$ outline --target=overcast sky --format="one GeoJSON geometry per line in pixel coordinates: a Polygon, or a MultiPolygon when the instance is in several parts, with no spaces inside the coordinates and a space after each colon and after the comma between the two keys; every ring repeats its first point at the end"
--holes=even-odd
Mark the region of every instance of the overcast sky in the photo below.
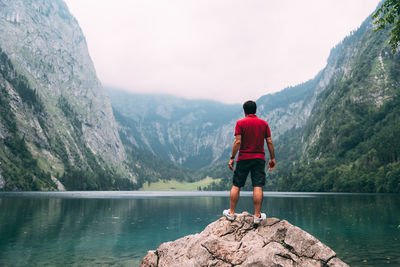
{"type": "Polygon", "coordinates": [[[353,30],[357,29],[361,24],[377,7],[379,0],[252,0],[65,0],[71,12],[77,19],[86,37],[90,54],[94,62],[98,76],[104,86],[118,88],[137,93],[165,93],[190,98],[206,98],[228,103],[241,103],[249,99],[256,99],[263,95],[281,90],[288,86],[296,85],[314,77],[325,65],[331,48],[337,44],[353,30]]]}

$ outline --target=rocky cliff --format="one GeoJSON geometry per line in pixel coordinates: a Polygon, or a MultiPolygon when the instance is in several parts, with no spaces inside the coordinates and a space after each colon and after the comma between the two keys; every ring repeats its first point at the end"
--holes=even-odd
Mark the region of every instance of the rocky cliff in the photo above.
{"type": "MultiPolygon", "coordinates": [[[[268,175],[267,186],[269,190],[298,191],[335,191],[358,192],[400,192],[398,180],[400,173],[400,143],[397,138],[400,134],[399,120],[400,100],[399,87],[400,71],[400,53],[392,54],[388,41],[390,28],[375,33],[370,16],[358,28],[332,49],[326,65],[314,78],[300,85],[284,89],[280,92],[263,96],[257,100],[258,108],[257,115],[270,124],[277,158],[277,169],[268,175]]],[[[202,170],[205,175],[223,178],[220,183],[209,185],[208,190],[228,190],[232,173],[226,168],[226,162],[229,157],[235,121],[243,117],[240,106],[239,110],[208,135],[199,128],[199,136],[203,136],[203,140],[212,140],[205,148],[213,161],[202,163],[209,165],[202,170]],[[217,149],[212,148],[217,143],[217,149]]],[[[178,130],[185,127],[185,121],[177,125],[178,130]]],[[[194,143],[186,142],[184,146],[191,147],[194,143]]]]}
{"type": "MultiPolygon", "coordinates": [[[[132,119],[132,124],[135,124],[136,132],[133,138],[136,144],[178,164],[189,167],[196,168],[208,166],[228,158],[233,140],[235,122],[243,117],[242,104],[230,105],[209,101],[187,100],[169,96],[162,96],[130,94],[126,92],[108,89],[113,107],[124,115],[132,119]]],[[[349,62],[353,52],[351,48],[339,44],[332,51],[325,68],[312,79],[297,86],[286,88],[280,92],[263,96],[256,100],[258,106],[257,115],[269,123],[275,141],[290,130],[300,130],[307,122],[315,105],[318,95],[326,89],[329,84],[335,82],[341,75],[349,70],[349,62]]]]}
{"type": "MultiPolygon", "coordinates": [[[[97,77],[93,64],[89,55],[85,38],[76,20],[71,16],[65,3],[61,0],[51,1],[20,1],[1,1],[0,20],[0,43],[4,52],[8,54],[10,59],[15,65],[16,69],[26,76],[28,80],[37,91],[41,98],[46,100],[45,104],[49,110],[55,122],[55,131],[60,130],[61,135],[67,143],[71,138],[61,125],[68,122],[58,104],[62,96],[71,106],[82,124],[82,132],[84,140],[93,152],[114,163],[125,159],[124,151],[115,126],[110,103],[97,77]]],[[[68,147],[74,147],[73,143],[68,147]]]]}
{"type": "MultiPolygon", "coordinates": [[[[281,154],[285,160],[290,157],[288,152],[290,146],[295,147],[292,151],[292,158],[296,158],[296,167],[290,172],[281,174],[278,190],[307,191],[336,191],[359,192],[400,192],[399,176],[400,172],[399,140],[400,130],[399,122],[400,102],[399,86],[400,82],[400,61],[399,48],[396,54],[392,54],[391,48],[388,42],[390,38],[390,28],[375,33],[372,21],[369,17],[360,27],[332,50],[330,60],[335,57],[336,61],[328,60],[328,65],[337,72],[329,81],[323,91],[318,94],[311,114],[301,131],[287,139],[281,154]]],[[[288,167],[292,162],[286,161],[288,167]]]]}
{"type": "MultiPolygon", "coordinates": [[[[0,0],[0,47],[2,51],[2,75],[0,79],[3,98],[2,107],[9,107],[16,129],[12,132],[7,124],[7,116],[3,114],[0,126],[0,138],[4,139],[11,136],[18,136],[38,163],[40,169],[51,174],[53,181],[57,180],[55,176],[61,177],[69,167],[95,172],[97,168],[115,170],[134,183],[135,179],[122,164],[127,157],[119,136],[109,100],[98,79],[87,48],[85,38],[75,18],[71,16],[65,3],[61,0],[18,0],[12,1],[0,0]]],[[[18,182],[11,182],[10,171],[0,169],[0,173],[9,173],[0,178],[2,187],[10,189],[26,188],[18,182]]],[[[39,185],[43,189],[56,188],[55,184],[48,183],[46,187],[39,185]]],[[[12,164],[20,168],[14,159],[5,169],[10,169],[12,164]]],[[[37,175],[31,173],[32,179],[42,179],[37,175]]]]}
{"type": "Polygon", "coordinates": [[[245,212],[236,217],[235,221],[231,222],[224,217],[206,227],[201,233],[184,237],[175,241],[164,243],[155,251],[149,251],[143,259],[142,266],[264,266],[349,266],[339,259],[334,251],[306,232],[284,220],[269,218],[256,227],[253,223],[253,216],[245,212]]]}
{"type": "Polygon", "coordinates": [[[180,98],[168,95],[153,95],[133,94],[121,91],[108,89],[108,93],[114,109],[129,119],[129,126],[122,120],[118,121],[123,130],[127,127],[133,129],[130,139],[137,147],[148,150],[158,156],[181,166],[192,168],[199,168],[207,166],[216,161],[223,155],[232,143],[233,136],[234,119],[242,115],[241,104],[230,105],[208,100],[193,100],[180,98]]]}
{"type": "MultiPolygon", "coordinates": [[[[109,90],[114,110],[96,75],[82,31],[62,0],[0,0],[0,141],[0,190],[37,189],[65,189],[133,189],[148,181],[163,179],[191,180],[208,176],[223,178],[219,184],[214,184],[207,189],[220,190],[229,188],[231,174],[226,167],[232,143],[235,121],[243,117],[241,105],[227,105],[211,101],[181,99],[169,96],[135,95],[109,90]],[[201,170],[197,173],[187,171],[181,166],[201,170]]],[[[369,17],[359,28],[332,49],[325,68],[309,81],[274,94],[265,95],[258,100],[258,116],[270,124],[278,161],[276,170],[269,177],[267,184],[269,190],[328,191],[400,192],[398,180],[400,173],[400,143],[397,138],[400,134],[398,114],[400,107],[399,83],[400,55],[392,55],[388,42],[388,29],[375,34],[369,17]],[[346,177],[359,177],[352,180],[346,177]]]]}

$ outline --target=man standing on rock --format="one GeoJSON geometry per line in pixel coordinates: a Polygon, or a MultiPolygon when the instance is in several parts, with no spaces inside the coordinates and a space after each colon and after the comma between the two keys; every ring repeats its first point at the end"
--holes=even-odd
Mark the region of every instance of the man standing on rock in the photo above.
{"type": "Polygon", "coordinates": [[[234,167],[234,159],[239,150],[239,155],[237,159],[237,164],[233,176],[233,184],[230,193],[230,209],[223,211],[223,215],[229,220],[233,221],[235,218],[235,210],[240,194],[240,188],[244,186],[249,172],[251,173],[252,184],[253,188],[254,218],[254,223],[259,224],[262,220],[266,219],[266,213],[261,213],[261,209],[263,198],[263,192],[262,188],[265,184],[266,175],[265,172],[265,161],[264,141],[265,139],[270,155],[270,159],[268,165],[269,170],[272,171],[275,167],[275,162],[274,147],[271,138],[271,133],[267,122],[259,118],[255,115],[257,107],[255,101],[248,101],[243,104],[245,118],[237,121],[235,129],[235,140],[233,144],[231,158],[228,165],[232,171],[234,167]]]}

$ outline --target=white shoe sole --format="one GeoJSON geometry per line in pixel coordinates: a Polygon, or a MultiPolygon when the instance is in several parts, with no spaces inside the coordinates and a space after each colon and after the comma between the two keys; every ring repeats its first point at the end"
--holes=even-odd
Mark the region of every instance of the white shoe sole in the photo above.
{"type": "Polygon", "coordinates": [[[261,213],[261,217],[260,218],[254,217],[254,224],[258,224],[262,222],[262,221],[266,219],[266,215],[265,213],[261,213]]]}
{"type": "Polygon", "coordinates": [[[224,216],[230,221],[234,221],[235,217],[235,216],[234,214],[230,214],[229,211],[230,210],[224,210],[223,212],[223,216],[224,216]]]}

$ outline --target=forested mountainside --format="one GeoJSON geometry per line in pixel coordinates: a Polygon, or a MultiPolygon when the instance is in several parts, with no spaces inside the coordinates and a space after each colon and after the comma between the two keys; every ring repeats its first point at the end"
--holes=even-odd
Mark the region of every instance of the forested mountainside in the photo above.
{"type": "Polygon", "coordinates": [[[119,133],[127,154],[127,165],[131,167],[135,167],[135,173],[137,173],[137,186],[138,188],[142,187],[145,182],[149,183],[156,182],[160,180],[176,180],[181,182],[184,181],[192,182],[203,178],[204,176],[198,172],[175,163],[168,159],[163,158],[145,147],[139,145],[134,137],[137,136],[138,130],[137,126],[134,120],[121,114],[116,110],[114,110],[114,115],[118,125],[119,133]]]}
{"type": "Polygon", "coordinates": [[[114,110],[121,115],[116,117],[120,125],[129,127],[130,131],[129,139],[131,143],[137,147],[151,152],[155,155],[173,163],[189,168],[196,169],[207,166],[216,161],[228,153],[233,139],[234,119],[239,117],[243,113],[239,104],[230,105],[208,100],[192,100],[166,95],[133,94],[118,90],[107,89],[114,110]],[[122,115],[126,119],[119,119],[122,115]]]}
{"type": "Polygon", "coordinates": [[[0,169],[1,178],[0,188],[4,190],[18,190],[41,189],[45,190],[62,189],[61,181],[67,189],[75,189],[118,188],[115,182],[120,180],[132,187],[136,182],[135,174],[120,162],[126,161],[126,154],[118,133],[109,101],[96,75],[95,70],[89,55],[85,39],[77,22],[70,14],[64,2],[60,0],[50,1],[17,1],[0,1],[0,39],[1,57],[0,74],[1,90],[1,103],[0,138],[2,139],[0,151],[1,162],[0,169]]]}
{"type": "MultiPolygon", "coordinates": [[[[278,190],[310,191],[383,192],[400,192],[400,167],[399,158],[400,144],[399,140],[400,132],[400,57],[398,52],[393,56],[389,43],[389,29],[374,33],[371,19],[367,19],[360,28],[335,48],[332,53],[340,56],[339,63],[346,62],[348,67],[343,70],[335,80],[331,81],[325,90],[319,95],[311,116],[301,133],[291,136],[297,144],[294,155],[299,158],[297,168],[281,177],[279,181],[278,190]],[[351,57],[346,56],[345,50],[352,51],[351,57]]],[[[290,147],[290,139],[283,146],[290,147]]]]}
{"type": "MultiPolygon", "coordinates": [[[[128,136],[134,146],[150,151],[155,155],[179,165],[194,169],[199,169],[214,177],[220,177],[221,171],[218,171],[218,165],[223,162],[225,167],[226,159],[229,159],[234,138],[234,129],[236,121],[244,117],[241,104],[230,105],[206,100],[190,100],[167,95],[134,94],[109,88],[107,89],[114,111],[118,123],[122,128],[126,127],[130,128],[128,136]]],[[[266,95],[257,100],[258,108],[257,115],[261,118],[267,120],[270,125],[274,140],[278,140],[282,134],[293,128],[297,129],[303,126],[309,117],[317,94],[335,72],[330,69],[317,75],[317,78],[274,94],[266,95]]]]}
{"type": "Polygon", "coordinates": [[[25,114],[30,116],[24,119],[30,119],[33,123],[37,123],[41,128],[45,128],[44,121],[45,114],[43,112],[44,106],[36,91],[29,86],[26,78],[18,74],[14,69],[13,65],[4,52],[0,48],[0,137],[2,141],[0,144],[0,188],[19,187],[26,189],[30,188],[37,189],[47,189],[56,188],[57,186],[51,178],[50,174],[45,172],[38,166],[38,162],[29,150],[25,141],[25,134],[18,135],[17,119],[18,113],[12,110],[18,109],[25,114]]]}
{"type": "MultiPolygon", "coordinates": [[[[400,65],[399,53],[393,55],[389,43],[389,29],[375,33],[371,19],[369,17],[359,29],[346,38],[332,50],[326,66],[314,79],[297,87],[286,89],[279,93],[262,97],[257,101],[260,108],[259,116],[266,118],[278,134],[275,143],[277,162],[277,170],[268,174],[267,189],[286,191],[329,191],[352,192],[400,192],[400,170],[399,159],[400,143],[398,137],[400,133],[399,115],[400,109],[399,95],[400,65]],[[295,113],[287,114],[287,107],[303,107],[295,113]],[[278,122],[293,122],[283,127],[278,122]],[[291,104],[281,104],[292,98],[291,104]],[[273,119],[279,117],[279,121],[273,119]]],[[[212,184],[207,189],[212,190],[229,189],[230,174],[223,163],[210,169],[225,179],[218,184],[212,184]]]]}
{"type": "MultiPolygon", "coordinates": [[[[265,119],[270,125],[277,155],[277,167],[275,171],[268,174],[267,189],[272,190],[305,191],[380,192],[400,192],[398,161],[399,142],[396,138],[399,134],[398,122],[399,100],[399,56],[392,54],[388,42],[390,29],[375,33],[370,17],[359,28],[332,49],[325,68],[318,73],[315,78],[297,86],[287,88],[278,93],[266,95],[257,100],[259,117],[265,119]]],[[[157,99],[153,96],[130,96],[126,93],[109,91],[114,109],[118,110],[131,120],[129,124],[132,128],[131,142],[135,146],[142,146],[157,155],[165,152],[160,147],[168,151],[163,157],[181,165],[184,161],[177,161],[170,155],[174,136],[182,142],[181,138],[193,122],[199,126],[210,117],[198,112],[196,105],[192,104],[180,109],[186,105],[170,97],[157,99]],[[134,111],[122,110],[128,106],[134,111]],[[157,153],[152,147],[159,147],[157,153]],[[151,126],[142,127],[146,123],[151,126]]],[[[193,138],[192,134],[185,134],[189,137],[185,143],[186,151],[192,150],[201,164],[188,166],[194,168],[203,167],[197,173],[197,178],[207,176],[223,178],[218,184],[214,182],[204,190],[224,190],[230,188],[232,172],[228,170],[227,164],[233,139],[232,137],[235,121],[243,117],[241,106],[237,105],[226,113],[222,113],[221,119],[210,132],[205,126],[196,128],[198,138],[193,138]],[[198,144],[209,132],[216,142],[206,143],[211,151],[205,150],[204,156],[199,157],[198,144]],[[212,150],[215,143],[220,147],[217,158],[212,150]]],[[[176,153],[180,151],[181,147],[177,146],[176,153]]],[[[246,189],[251,189],[248,183],[246,189]]]]}
{"type": "MultiPolygon", "coordinates": [[[[175,169],[171,177],[176,177],[180,180],[184,177],[190,180],[197,180],[207,176],[219,178],[224,177],[224,182],[217,186],[213,184],[209,189],[228,189],[232,173],[227,167],[227,161],[230,156],[234,135],[235,122],[244,117],[241,104],[229,105],[211,101],[201,100],[189,100],[167,95],[157,95],[135,94],[109,88],[107,92],[110,96],[116,119],[119,125],[120,133],[123,142],[128,142],[129,147],[134,147],[133,151],[143,150],[151,153],[157,158],[162,157],[165,163],[170,162],[174,163],[175,169]]],[[[287,88],[281,92],[264,96],[257,100],[258,106],[257,115],[269,122],[275,141],[289,130],[301,128],[309,117],[318,92],[323,89],[327,80],[335,74],[334,70],[327,68],[314,79],[294,87],[287,88]]],[[[272,186],[276,187],[276,183],[269,182],[272,186]]],[[[166,165],[162,170],[170,170],[166,165]]],[[[148,166],[154,165],[149,162],[148,166]]]]}
{"type": "MultiPolygon", "coordinates": [[[[0,190],[55,190],[138,189],[146,182],[171,179],[191,181],[209,176],[223,179],[203,189],[210,190],[230,189],[232,173],[227,166],[233,139],[235,122],[244,116],[241,105],[230,105],[204,100],[188,100],[170,96],[132,94],[112,89],[108,89],[109,98],[97,78],[82,31],[62,0],[26,1],[0,1],[0,190]]],[[[400,64],[399,53],[393,55],[388,42],[390,29],[374,33],[370,17],[358,29],[332,49],[325,68],[309,81],[274,94],[266,95],[257,100],[259,117],[265,119],[270,125],[276,149],[277,167],[274,172],[268,173],[267,190],[387,192],[400,192],[399,140],[400,132],[399,115],[400,108],[399,87],[400,64]]]]}
{"type": "Polygon", "coordinates": [[[85,39],[77,21],[71,16],[66,5],[62,0],[28,1],[0,1],[0,178],[0,190],[62,190],[135,189],[140,187],[143,180],[154,179],[154,177],[164,177],[154,168],[148,169],[141,159],[135,159],[134,165],[131,151],[127,154],[118,132],[118,128],[114,118],[110,102],[96,75],[94,67],[89,55],[85,39]]]}

